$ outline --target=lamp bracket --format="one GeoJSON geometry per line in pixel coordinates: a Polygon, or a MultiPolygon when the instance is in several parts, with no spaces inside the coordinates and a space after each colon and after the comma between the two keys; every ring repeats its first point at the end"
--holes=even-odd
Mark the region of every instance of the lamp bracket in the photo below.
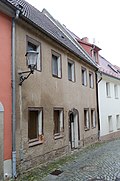
{"type": "Polygon", "coordinates": [[[24,72],[20,72],[18,73],[19,74],[19,80],[20,80],[19,85],[22,86],[23,81],[26,80],[32,74],[34,73],[34,70],[30,70],[30,71],[24,71],[24,72]],[[26,74],[27,74],[27,75],[26,74]],[[25,75],[26,75],[26,76],[25,75]]]}

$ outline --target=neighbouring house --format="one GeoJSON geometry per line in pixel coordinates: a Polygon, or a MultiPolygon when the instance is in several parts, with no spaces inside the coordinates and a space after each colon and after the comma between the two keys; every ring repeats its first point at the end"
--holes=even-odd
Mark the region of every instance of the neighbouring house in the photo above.
{"type": "MultiPolygon", "coordinates": [[[[36,9],[24,0],[7,0],[3,3],[18,11],[15,20],[14,33],[15,37],[13,42],[14,52],[14,65],[15,73],[14,77],[15,85],[14,89],[15,93],[14,97],[15,103],[15,112],[14,119],[16,127],[15,137],[13,140],[14,144],[16,141],[13,157],[15,163],[16,161],[18,172],[21,172],[36,165],[46,162],[71,151],[75,149],[94,142],[98,140],[98,119],[96,74],[97,68],[96,64],[86,52],[64,32],[48,17],[44,14],[36,9]],[[32,75],[20,85],[20,78],[24,80],[24,72],[28,71],[26,64],[26,58],[25,56],[28,51],[33,51],[38,53],[37,63],[36,64],[36,69],[32,75]]],[[[13,177],[17,174],[13,173],[13,177]]]]}
{"type": "Polygon", "coordinates": [[[12,176],[12,95],[11,78],[12,80],[11,71],[11,36],[12,28],[11,30],[12,24],[12,20],[11,16],[12,12],[10,8],[8,8],[5,4],[0,1],[0,65],[1,69],[0,74],[0,180],[3,180],[4,176],[12,176]]]}
{"type": "Polygon", "coordinates": [[[100,115],[100,139],[102,140],[111,139],[115,138],[120,137],[120,68],[111,64],[111,63],[101,56],[99,56],[99,63],[98,84],[99,105],[100,115]]]}
{"type": "Polygon", "coordinates": [[[99,109],[100,129],[100,139],[103,140],[111,139],[115,138],[120,137],[120,68],[117,66],[112,65],[112,64],[99,54],[99,52],[101,49],[95,45],[90,43],[89,42],[88,38],[86,37],[82,39],[78,38],[75,34],[71,32],[72,36],[74,37],[93,59],[98,65],[99,70],[98,73],[98,89],[99,109]]]}

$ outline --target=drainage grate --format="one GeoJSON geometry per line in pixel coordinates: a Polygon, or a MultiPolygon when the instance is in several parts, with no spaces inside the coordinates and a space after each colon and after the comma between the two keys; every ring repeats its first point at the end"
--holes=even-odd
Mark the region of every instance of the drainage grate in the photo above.
{"type": "Polygon", "coordinates": [[[57,176],[59,175],[64,171],[59,170],[55,170],[49,174],[53,175],[57,176]]]}

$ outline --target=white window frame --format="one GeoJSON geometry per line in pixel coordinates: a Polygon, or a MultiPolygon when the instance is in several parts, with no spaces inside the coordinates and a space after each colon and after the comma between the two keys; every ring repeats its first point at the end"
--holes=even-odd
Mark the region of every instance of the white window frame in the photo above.
{"type": "Polygon", "coordinates": [[[40,65],[42,65],[41,58],[41,43],[27,36],[27,52],[28,50],[28,42],[29,42],[34,45],[36,46],[36,50],[38,53],[37,61],[36,68],[37,71],[41,71],[42,70],[42,66],[40,65]]]}
{"type": "Polygon", "coordinates": [[[58,137],[63,136],[64,126],[64,109],[62,108],[54,108],[53,113],[54,129],[54,137],[56,138],[60,138],[58,137]],[[55,125],[54,115],[55,111],[59,111],[59,121],[58,119],[59,123],[59,132],[56,133],[55,128],[56,130],[55,125]]]}
{"type": "Polygon", "coordinates": [[[96,126],[96,114],[95,109],[91,109],[91,124],[92,128],[95,128],[96,126]]]}
{"type": "Polygon", "coordinates": [[[73,61],[69,60],[68,61],[68,80],[72,81],[73,83],[75,80],[75,63],[73,61]],[[69,68],[69,63],[71,66],[69,68]],[[70,77],[69,75],[70,73],[70,77]]]}
{"type": "MultiPolygon", "coordinates": [[[[30,113],[30,111],[38,112],[37,123],[38,127],[37,132],[37,137],[34,139],[27,138],[29,139],[29,146],[33,146],[37,144],[43,143],[44,139],[43,126],[43,108],[28,108],[28,112],[30,113]]],[[[30,131],[28,128],[28,133],[30,131]]],[[[30,117],[27,118],[30,119],[30,117]]]]}
{"type": "Polygon", "coordinates": [[[114,87],[114,91],[115,99],[118,99],[119,98],[118,91],[118,85],[115,84],[114,87]]]}
{"type": "Polygon", "coordinates": [[[84,110],[84,128],[85,130],[89,130],[90,128],[90,123],[89,114],[89,110],[90,109],[86,108],[84,110]]]}
{"type": "Polygon", "coordinates": [[[106,82],[106,95],[107,97],[111,97],[111,92],[110,87],[111,89],[110,84],[110,82],[106,82]]]}
{"type": "Polygon", "coordinates": [[[98,54],[94,49],[92,54],[94,54],[92,56],[96,63],[97,61],[98,63],[98,54]]]}
{"type": "Polygon", "coordinates": [[[119,131],[120,127],[120,114],[116,115],[116,127],[119,131]]]}
{"type": "Polygon", "coordinates": [[[112,115],[110,115],[109,117],[108,115],[108,120],[109,132],[113,132],[113,128],[112,115]]]}
{"type": "Polygon", "coordinates": [[[89,86],[90,88],[94,88],[94,76],[93,72],[90,71],[89,74],[89,86]]]}
{"type": "Polygon", "coordinates": [[[87,69],[83,67],[82,66],[81,71],[82,77],[81,75],[82,79],[82,85],[87,86],[87,69]]]}
{"type": "Polygon", "coordinates": [[[62,70],[61,59],[61,55],[60,54],[53,51],[52,52],[52,75],[55,77],[61,78],[62,76],[62,70]],[[54,67],[54,62],[55,58],[54,60],[53,57],[57,57],[56,58],[57,63],[56,61],[57,65],[57,69],[55,74],[54,67]]]}

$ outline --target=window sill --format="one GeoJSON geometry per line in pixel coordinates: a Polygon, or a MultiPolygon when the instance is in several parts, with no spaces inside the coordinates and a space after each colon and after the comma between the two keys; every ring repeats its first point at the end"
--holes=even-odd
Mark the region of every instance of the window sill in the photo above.
{"type": "Polygon", "coordinates": [[[111,96],[107,96],[107,98],[111,98],[111,96]]]}
{"type": "Polygon", "coordinates": [[[75,83],[75,80],[68,79],[69,81],[75,83]]]}
{"type": "Polygon", "coordinates": [[[110,130],[109,133],[112,133],[113,131],[114,130],[110,130]]]}
{"type": "Polygon", "coordinates": [[[55,140],[63,138],[63,135],[54,135],[54,138],[55,140]]]}
{"type": "Polygon", "coordinates": [[[60,77],[57,75],[52,74],[53,77],[55,78],[62,79],[62,77],[60,77]]]}
{"type": "Polygon", "coordinates": [[[88,131],[90,130],[90,128],[86,128],[83,130],[88,131]]]}
{"type": "Polygon", "coordinates": [[[115,99],[119,99],[119,97],[115,97],[115,99]]]}
{"type": "Polygon", "coordinates": [[[87,87],[87,85],[83,84],[82,85],[82,86],[87,87]]]}
{"type": "Polygon", "coordinates": [[[43,144],[44,141],[42,139],[41,141],[39,140],[34,142],[29,143],[29,147],[37,146],[38,145],[43,144]]]}

